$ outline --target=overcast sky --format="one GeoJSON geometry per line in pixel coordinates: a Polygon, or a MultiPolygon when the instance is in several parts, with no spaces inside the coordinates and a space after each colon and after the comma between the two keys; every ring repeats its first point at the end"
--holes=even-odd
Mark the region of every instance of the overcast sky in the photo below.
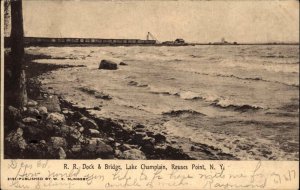
{"type": "Polygon", "coordinates": [[[223,36],[227,41],[248,42],[267,42],[274,41],[299,42],[299,1],[294,0],[278,1],[274,0],[264,1],[237,1],[138,1],[116,1],[78,0],[74,1],[44,0],[23,0],[23,9],[25,36],[70,37],[124,38],[134,38],[145,39],[148,31],[152,33],[159,41],[172,40],[179,38],[183,38],[187,41],[209,42],[220,41],[223,36]]]}

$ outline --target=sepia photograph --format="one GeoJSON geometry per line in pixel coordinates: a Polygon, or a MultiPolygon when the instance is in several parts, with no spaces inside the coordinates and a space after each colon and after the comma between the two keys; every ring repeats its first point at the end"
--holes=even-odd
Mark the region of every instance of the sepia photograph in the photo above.
{"type": "Polygon", "coordinates": [[[3,0],[2,4],[3,28],[1,38],[3,49],[1,48],[4,62],[1,62],[1,90],[3,118],[2,137],[4,159],[75,160],[232,160],[249,161],[299,161],[299,1],[293,0],[280,1],[276,0],[249,1],[228,0],[197,1],[81,0],[3,0]]]}

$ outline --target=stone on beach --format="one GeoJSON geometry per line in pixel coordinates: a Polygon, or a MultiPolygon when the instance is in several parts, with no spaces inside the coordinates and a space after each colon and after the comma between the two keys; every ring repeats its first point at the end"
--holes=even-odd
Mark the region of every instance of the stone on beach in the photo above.
{"type": "Polygon", "coordinates": [[[81,145],[73,145],[71,149],[71,150],[73,153],[77,153],[81,152],[82,148],[81,149],[81,145]]]}
{"type": "Polygon", "coordinates": [[[38,108],[39,113],[42,115],[46,115],[48,112],[47,108],[44,106],[42,106],[38,108]]]}
{"type": "Polygon", "coordinates": [[[8,111],[10,116],[12,116],[12,118],[16,119],[21,117],[20,110],[12,106],[8,106],[8,111]]]}
{"type": "Polygon", "coordinates": [[[124,66],[128,65],[128,64],[124,62],[121,62],[118,64],[124,66]]]}
{"type": "Polygon", "coordinates": [[[127,150],[122,153],[122,157],[125,159],[134,160],[145,160],[146,158],[145,154],[140,150],[138,149],[129,149],[131,150],[127,150]]]}
{"type": "Polygon", "coordinates": [[[60,159],[65,159],[66,158],[66,154],[63,148],[61,147],[60,147],[58,152],[59,158],[60,159]]]}
{"type": "Polygon", "coordinates": [[[28,126],[24,128],[24,137],[28,139],[35,140],[41,140],[46,136],[46,132],[43,130],[37,127],[29,126],[28,126]]]}
{"type": "Polygon", "coordinates": [[[119,145],[119,149],[122,151],[124,151],[132,149],[132,147],[128,144],[121,144],[123,145],[119,145]]]}
{"type": "Polygon", "coordinates": [[[153,154],[155,150],[155,148],[153,144],[149,142],[145,142],[147,143],[144,143],[141,149],[142,151],[149,154],[153,154]]]}
{"type": "MultiPolygon", "coordinates": [[[[45,157],[49,158],[49,153],[47,145],[43,142],[44,140],[39,141],[41,142],[36,143],[32,143],[28,144],[24,153],[26,156],[24,157],[29,157],[31,159],[45,159],[45,157]]],[[[53,156],[52,158],[54,158],[53,156]]]]}
{"type": "Polygon", "coordinates": [[[40,112],[36,109],[32,107],[29,107],[26,111],[27,114],[31,116],[39,116],[40,114],[40,112]]]}
{"type": "Polygon", "coordinates": [[[73,132],[77,133],[74,131],[78,131],[75,126],[62,125],[60,128],[59,127],[57,132],[63,137],[69,137],[73,132]]]}
{"type": "Polygon", "coordinates": [[[98,143],[103,141],[103,139],[101,138],[93,137],[95,138],[88,139],[88,144],[92,144],[97,145],[98,143]]]}
{"type": "Polygon", "coordinates": [[[113,148],[109,145],[108,145],[102,141],[98,141],[97,144],[89,144],[84,147],[84,149],[83,154],[88,158],[96,158],[94,157],[101,158],[113,158],[114,156],[114,152],[113,148]]]}
{"type": "Polygon", "coordinates": [[[145,127],[145,126],[141,124],[137,124],[134,128],[136,129],[140,128],[144,129],[145,127]]]}
{"type": "Polygon", "coordinates": [[[113,70],[117,70],[118,66],[117,68],[117,63],[107,60],[103,60],[100,62],[99,69],[113,70]]]}
{"type": "Polygon", "coordinates": [[[95,129],[90,129],[88,130],[90,135],[94,137],[98,137],[100,134],[101,133],[97,130],[95,129]]]}
{"type": "Polygon", "coordinates": [[[37,124],[37,120],[35,118],[27,117],[23,119],[22,118],[23,123],[28,124],[37,124]]]}
{"type": "Polygon", "coordinates": [[[21,128],[17,128],[19,129],[13,131],[9,133],[5,139],[5,145],[11,148],[10,149],[10,150],[17,151],[21,151],[26,149],[27,144],[24,138],[23,137],[23,130],[21,128]]]}
{"type": "Polygon", "coordinates": [[[143,144],[149,143],[154,144],[156,143],[154,142],[156,142],[154,138],[148,136],[144,136],[146,137],[143,137],[142,142],[143,140],[143,144]]]}
{"type": "Polygon", "coordinates": [[[60,102],[57,96],[55,95],[51,96],[50,96],[44,99],[39,101],[39,104],[44,107],[46,107],[48,112],[61,112],[60,103],[60,102]]]}
{"type": "Polygon", "coordinates": [[[81,132],[76,129],[70,133],[70,138],[75,141],[79,141],[79,143],[82,136],[81,132]]]}
{"type": "Polygon", "coordinates": [[[51,137],[50,139],[50,143],[54,149],[58,149],[60,147],[67,147],[67,142],[65,138],[59,137],[51,137]]]}
{"type": "Polygon", "coordinates": [[[100,156],[102,158],[113,158],[114,154],[114,152],[113,148],[109,145],[108,145],[103,142],[99,143],[98,143],[96,151],[97,156],[100,156]]]}
{"type": "Polygon", "coordinates": [[[108,139],[109,142],[114,142],[116,140],[110,137],[108,139]]]}
{"type": "Polygon", "coordinates": [[[160,142],[165,142],[166,141],[166,137],[164,135],[157,133],[159,134],[155,134],[154,137],[156,141],[157,142],[162,143],[160,142]]]}
{"type": "Polygon", "coordinates": [[[106,94],[102,92],[95,92],[94,97],[95,95],[95,98],[99,99],[110,100],[113,98],[108,94],[106,94]]]}
{"type": "Polygon", "coordinates": [[[86,117],[82,117],[80,120],[80,122],[84,128],[89,129],[98,129],[98,127],[97,123],[93,120],[86,117]]]}
{"type": "Polygon", "coordinates": [[[143,142],[143,138],[147,136],[145,132],[136,132],[134,136],[133,135],[133,140],[134,142],[139,144],[143,142]]]}
{"type": "Polygon", "coordinates": [[[33,100],[29,100],[27,103],[28,108],[29,107],[33,107],[39,104],[37,102],[33,100]]]}
{"type": "MultiPolygon", "coordinates": [[[[75,111],[72,115],[72,119],[74,120],[78,120],[84,117],[85,116],[78,111],[75,111]]],[[[77,123],[76,121],[75,123],[77,123]]]]}
{"type": "Polygon", "coordinates": [[[48,115],[47,120],[49,122],[53,124],[63,124],[65,122],[65,118],[64,115],[63,115],[59,113],[52,113],[48,115]]]}

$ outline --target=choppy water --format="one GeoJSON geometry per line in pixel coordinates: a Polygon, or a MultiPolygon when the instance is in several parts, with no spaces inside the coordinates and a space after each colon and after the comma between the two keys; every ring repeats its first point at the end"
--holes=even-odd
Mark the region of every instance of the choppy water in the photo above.
{"type": "MultiPolygon", "coordinates": [[[[299,46],[190,46],[186,47],[47,47],[43,48],[33,47],[27,49],[27,53],[51,55],[54,59],[46,59],[34,60],[39,63],[66,64],[82,64],[88,66],[84,68],[70,68],[56,71],[42,77],[45,87],[51,86],[57,93],[62,94],[69,100],[86,107],[102,106],[102,111],[93,111],[97,115],[130,121],[141,122],[158,130],[164,131],[173,139],[184,139],[178,143],[185,147],[190,144],[205,143],[242,159],[298,159],[299,137],[299,46]],[[103,58],[119,62],[124,60],[129,66],[120,66],[117,71],[97,70],[99,63],[103,58]],[[112,100],[102,100],[96,93],[110,94],[112,100]],[[93,93],[89,93],[85,89],[93,90],[93,93]],[[265,151],[271,149],[271,153],[265,151]]],[[[201,158],[196,152],[190,152],[195,156],[201,158]]]]}

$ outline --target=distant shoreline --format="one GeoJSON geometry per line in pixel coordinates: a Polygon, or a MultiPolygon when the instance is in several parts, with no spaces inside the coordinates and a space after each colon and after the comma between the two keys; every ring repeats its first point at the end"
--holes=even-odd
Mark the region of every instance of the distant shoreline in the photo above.
{"type": "MultiPolygon", "coordinates": [[[[182,43],[173,43],[169,44],[163,43],[158,43],[154,40],[127,39],[108,39],[86,38],[61,38],[39,37],[24,37],[24,44],[26,47],[33,46],[65,46],[69,47],[76,46],[129,46],[184,46],[198,46],[202,45],[221,46],[227,46],[250,45],[299,45],[299,42],[281,42],[259,43],[243,43],[233,42],[235,43],[228,42],[224,43],[220,42],[198,43],[188,43],[190,42],[182,43]]],[[[10,47],[10,37],[4,37],[4,47],[10,47]]]]}
{"type": "MultiPolygon", "coordinates": [[[[289,45],[295,46],[295,45],[299,46],[299,44],[289,44],[285,43],[281,44],[193,44],[177,45],[173,45],[157,44],[153,45],[135,44],[130,45],[120,44],[54,44],[48,43],[50,44],[25,44],[25,47],[51,47],[49,46],[56,47],[131,47],[135,46],[152,47],[161,47],[166,46],[173,47],[192,46],[256,46],[254,45],[261,46],[291,46],[289,45]]],[[[4,48],[10,48],[10,45],[6,44],[5,44],[4,48]]]]}
{"type": "Polygon", "coordinates": [[[299,43],[245,43],[229,44],[218,44],[202,43],[194,43],[194,45],[230,45],[228,46],[233,45],[233,46],[236,45],[300,45],[299,43]]]}

